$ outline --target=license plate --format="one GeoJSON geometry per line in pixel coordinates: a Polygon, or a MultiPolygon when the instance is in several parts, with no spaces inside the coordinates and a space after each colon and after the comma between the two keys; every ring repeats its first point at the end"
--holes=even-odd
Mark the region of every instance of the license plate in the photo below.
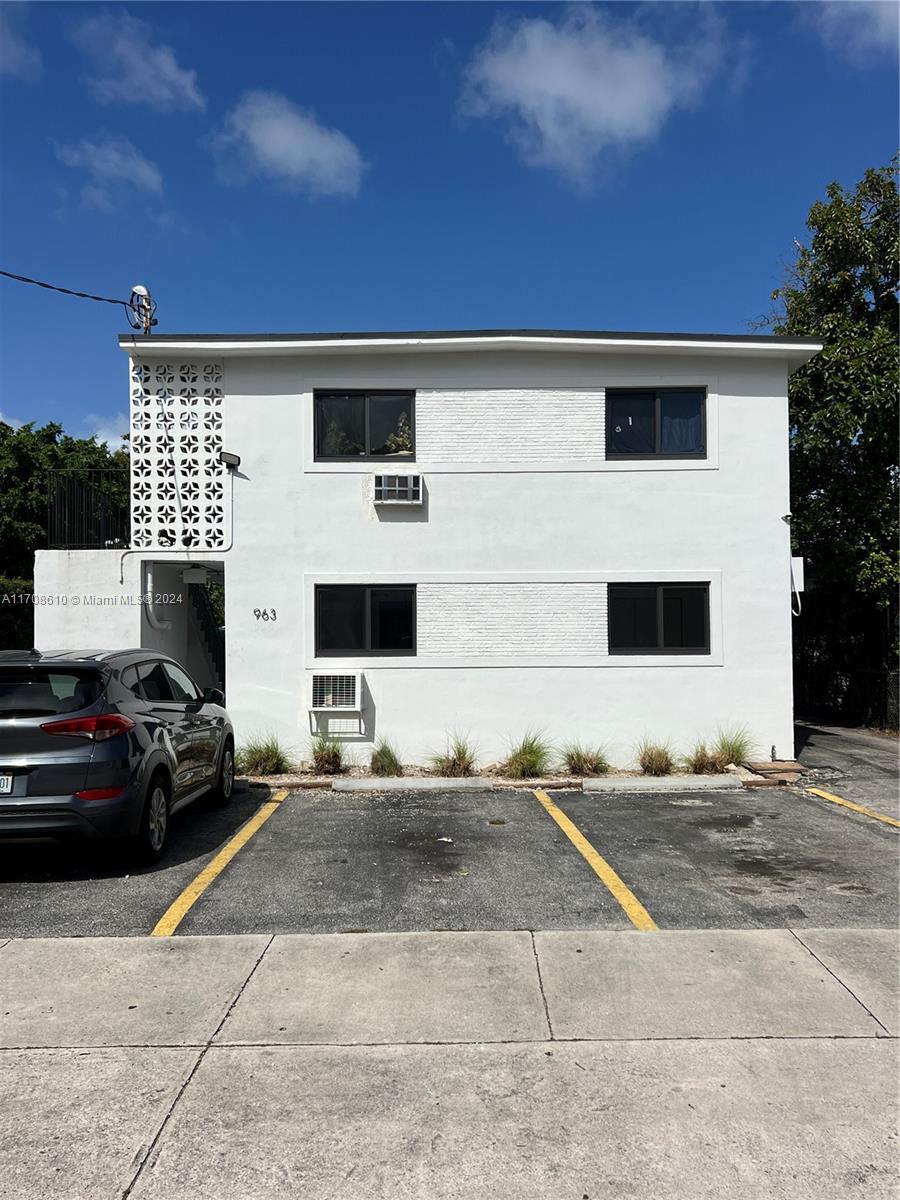
{"type": "Polygon", "coordinates": [[[13,776],[10,774],[0,774],[0,795],[11,794],[13,786],[13,776]]]}

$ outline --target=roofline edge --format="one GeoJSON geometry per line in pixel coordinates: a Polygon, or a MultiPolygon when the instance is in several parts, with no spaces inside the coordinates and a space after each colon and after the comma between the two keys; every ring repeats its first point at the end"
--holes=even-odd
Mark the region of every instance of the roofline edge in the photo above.
{"type": "Polygon", "coordinates": [[[696,344],[780,346],[810,349],[823,347],[821,339],[785,335],[654,332],[599,330],[509,329],[326,332],[310,333],[225,333],[119,334],[118,343],[122,347],[179,344],[208,344],[256,347],[269,345],[326,346],[361,343],[387,344],[400,346],[436,342],[506,341],[605,343],[670,343],[688,345],[696,344]]]}

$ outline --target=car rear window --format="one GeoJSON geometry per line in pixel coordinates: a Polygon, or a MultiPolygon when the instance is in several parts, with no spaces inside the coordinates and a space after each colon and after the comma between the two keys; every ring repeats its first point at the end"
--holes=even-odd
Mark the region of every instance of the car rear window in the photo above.
{"type": "Polygon", "coordinates": [[[0,718],[39,716],[78,711],[92,705],[102,693],[102,680],[99,673],[88,669],[0,666],[0,718]]]}

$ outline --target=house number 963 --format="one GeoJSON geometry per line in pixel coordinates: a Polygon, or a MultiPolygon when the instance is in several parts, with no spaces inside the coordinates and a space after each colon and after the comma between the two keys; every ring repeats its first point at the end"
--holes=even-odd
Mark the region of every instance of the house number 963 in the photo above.
{"type": "Polygon", "coordinates": [[[277,614],[274,608],[265,609],[255,608],[253,611],[255,618],[259,621],[277,621],[277,614]]]}

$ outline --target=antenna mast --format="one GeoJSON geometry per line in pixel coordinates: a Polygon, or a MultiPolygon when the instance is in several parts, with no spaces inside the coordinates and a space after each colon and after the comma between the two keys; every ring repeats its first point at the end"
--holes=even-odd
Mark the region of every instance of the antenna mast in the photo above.
{"type": "Polygon", "coordinates": [[[134,285],[132,289],[129,303],[126,311],[132,328],[141,330],[144,335],[149,335],[152,329],[157,323],[155,316],[157,306],[153,300],[148,289],[142,285],[134,285]]]}

